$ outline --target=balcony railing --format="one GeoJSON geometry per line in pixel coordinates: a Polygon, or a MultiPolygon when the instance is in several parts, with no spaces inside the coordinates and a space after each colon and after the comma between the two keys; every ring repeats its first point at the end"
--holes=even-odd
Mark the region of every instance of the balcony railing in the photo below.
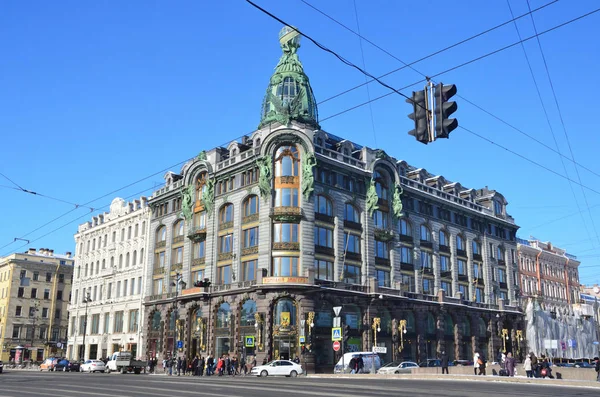
{"type": "Polygon", "coordinates": [[[232,259],[233,255],[231,252],[228,252],[224,253],[219,253],[218,256],[218,261],[224,261],[232,259]]]}
{"type": "Polygon", "coordinates": [[[243,225],[251,223],[256,222],[259,220],[259,214],[257,213],[243,217],[242,219],[242,223],[243,225]]]}
{"type": "Polygon", "coordinates": [[[424,240],[420,240],[420,246],[425,248],[432,249],[433,247],[433,243],[430,241],[424,240]]]}
{"type": "Polygon", "coordinates": [[[192,266],[200,266],[205,264],[205,257],[200,257],[202,258],[196,258],[192,259],[192,266]]]}
{"type": "Polygon", "coordinates": [[[439,251],[441,252],[450,253],[450,247],[446,245],[440,245],[439,247],[439,251]]]}
{"type": "Polygon", "coordinates": [[[200,241],[204,241],[206,238],[206,227],[204,226],[198,227],[200,226],[193,226],[188,233],[188,238],[193,241],[197,242],[200,241]]]}
{"type": "Polygon", "coordinates": [[[160,275],[165,273],[165,268],[163,267],[154,267],[153,270],[153,274],[156,275],[160,275]]]}
{"type": "Polygon", "coordinates": [[[391,229],[385,229],[378,228],[374,229],[374,235],[375,239],[381,241],[386,242],[390,241],[394,239],[395,235],[394,231],[391,229]]]}
{"type": "Polygon", "coordinates": [[[244,256],[256,254],[258,253],[258,246],[250,246],[252,247],[247,247],[242,249],[241,255],[244,256]]]}
{"type": "Polygon", "coordinates": [[[468,281],[468,275],[466,274],[458,274],[458,280],[461,281],[468,281]]]}
{"type": "Polygon", "coordinates": [[[292,251],[299,251],[299,243],[297,242],[274,242],[273,245],[273,250],[292,251]]]}
{"type": "Polygon", "coordinates": [[[346,252],[346,257],[345,255],[346,260],[357,261],[362,261],[362,255],[359,253],[350,252],[346,252]]]}
{"type": "Polygon", "coordinates": [[[160,241],[156,242],[155,247],[156,249],[163,248],[166,246],[166,241],[162,240],[164,241],[160,241]]]}
{"type": "Polygon", "coordinates": [[[505,282],[499,282],[499,287],[502,289],[507,289],[507,283],[505,282]]]}
{"type": "Polygon", "coordinates": [[[413,243],[413,239],[412,236],[408,235],[400,234],[399,237],[401,242],[411,243],[411,244],[413,243]]]}
{"type": "Polygon", "coordinates": [[[444,278],[450,278],[452,277],[452,273],[451,270],[441,270],[441,277],[444,278]]]}
{"type": "Polygon", "coordinates": [[[413,263],[401,262],[400,265],[401,270],[405,271],[410,270],[410,271],[414,271],[414,265],[413,263]]]}
{"type": "Polygon", "coordinates": [[[464,257],[465,257],[466,259],[467,255],[465,250],[458,249],[456,250],[457,256],[464,257]]]}
{"type": "Polygon", "coordinates": [[[362,231],[362,224],[356,222],[345,220],[344,221],[344,228],[346,228],[360,230],[362,231]]]}
{"type": "Polygon", "coordinates": [[[335,217],[324,214],[316,212],[315,215],[315,219],[320,221],[330,223],[334,223],[334,218],[335,217]]]}
{"type": "Polygon", "coordinates": [[[484,260],[482,259],[482,255],[480,254],[473,254],[473,260],[480,261],[484,260]]]}
{"type": "Polygon", "coordinates": [[[174,272],[181,271],[183,267],[183,263],[176,263],[171,266],[171,272],[174,272]]]}
{"type": "Polygon", "coordinates": [[[175,244],[180,243],[184,241],[184,236],[182,235],[178,235],[180,236],[175,236],[173,239],[173,244],[175,244]]]}
{"type": "Polygon", "coordinates": [[[283,222],[287,222],[298,223],[302,218],[302,209],[299,207],[289,207],[277,207],[271,208],[270,212],[270,216],[273,220],[283,222]]]}

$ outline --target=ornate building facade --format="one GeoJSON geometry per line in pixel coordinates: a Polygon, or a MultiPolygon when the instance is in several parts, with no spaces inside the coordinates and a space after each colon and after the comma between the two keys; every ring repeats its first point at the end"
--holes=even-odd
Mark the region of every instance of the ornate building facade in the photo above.
{"type": "Polygon", "coordinates": [[[262,118],[258,130],[238,141],[202,153],[182,167],[180,174],[167,173],[165,186],[151,196],[152,217],[149,230],[148,266],[146,274],[146,349],[150,356],[246,354],[264,358],[294,358],[304,343],[311,352],[304,357],[310,369],[331,371],[336,360],[332,347],[333,307],[342,306],[341,320],[345,330],[345,351],[369,351],[375,345],[388,347],[383,359],[401,358],[425,361],[445,349],[452,359],[470,359],[475,350],[490,356],[500,349],[517,351],[524,324],[517,302],[516,223],[506,212],[507,202],[501,194],[489,189],[470,189],[393,158],[383,151],[365,147],[320,130],[312,88],[296,53],[300,39],[292,28],[284,28],[279,36],[283,54],[270,81],[262,108],[262,118]]]}
{"type": "Polygon", "coordinates": [[[146,257],[145,253],[150,213],[146,197],[128,203],[120,198],[115,198],[110,205],[110,211],[93,217],[91,221],[81,224],[75,236],[77,266],[74,273],[72,298],[69,308],[70,319],[67,357],[71,359],[92,359],[109,357],[114,351],[125,350],[130,351],[136,356],[144,356],[142,339],[144,278],[143,273],[146,266],[146,257]]]}

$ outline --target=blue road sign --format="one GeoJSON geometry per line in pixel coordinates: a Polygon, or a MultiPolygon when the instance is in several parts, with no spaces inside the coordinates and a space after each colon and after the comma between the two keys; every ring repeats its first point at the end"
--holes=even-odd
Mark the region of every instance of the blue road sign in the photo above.
{"type": "Polygon", "coordinates": [[[332,328],[332,341],[341,341],[342,339],[341,328],[339,327],[335,327],[337,328],[332,328]]]}
{"type": "Polygon", "coordinates": [[[183,341],[177,341],[177,347],[178,349],[182,349],[183,347],[183,341]]]}
{"type": "Polygon", "coordinates": [[[245,347],[255,347],[255,337],[253,336],[246,336],[245,339],[245,347]]]}

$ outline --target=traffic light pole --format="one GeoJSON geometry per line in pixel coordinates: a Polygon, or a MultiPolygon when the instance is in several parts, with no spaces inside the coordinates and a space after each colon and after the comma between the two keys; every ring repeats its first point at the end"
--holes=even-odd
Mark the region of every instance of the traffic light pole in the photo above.
{"type": "Polygon", "coordinates": [[[424,88],[427,106],[427,121],[429,128],[428,132],[429,134],[429,142],[433,142],[435,139],[435,127],[434,122],[435,118],[433,114],[434,104],[434,92],[433,85],[432,81],[428,79],[427,83],[424,88]]]}

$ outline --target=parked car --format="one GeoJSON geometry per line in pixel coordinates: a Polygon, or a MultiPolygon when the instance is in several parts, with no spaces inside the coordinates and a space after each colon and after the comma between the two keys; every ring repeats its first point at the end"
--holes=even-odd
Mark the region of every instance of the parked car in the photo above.
{"type": "Polygon", "coordinates": [[[584,362],[575,362],[573,365],[573,367],[578,368],[595,368],[595,366],[588,363],[589,362],[582,361],[584,362]]]}
{"type": "Polygon", "coordinates": [[[88,360],[81,364],[79,370],[81,372],[87,372],[91,373],[96,372],[104,372],[106,367],[104,362],[99,360],[88,360]]]}
{"type": "Polygon", "coordinates": [[[56,358],[47,358],[40,366],[40,371],[46,370],[49,371],[54,371],[55,369],[55,367],[59,360],[56,358]]]}
{"type": "Polygon", "coordinates": [[[289,360],[276,360],[268,363],[267,364],[254,367],[251,371],[251,375],[259,376],[264,377],[269,376],[280,375],[294,377],[298,375],[303,373],[302,367],[294,362],[289,360]]]}
{"type": "Polygon", "coordinates": [[[395,361],[396,362],[391,362],[387,364],[380,368],[377,372],[379,374],[394,374],[407,373],[411,373],[411,368],[418,368],[419,366],[417,363],[408,361],[403,362],[395,361]]]}
{"type": "Polygon", "coordinates": [[[70,361],[66,359],[63,359],[58,361],[54,367],[54,371],[73,372],[79,372],[80,366],[79,362],[74,361],[70,361]]]}
{"type": "Polygon", "coordinates": [[[3,363],[0,359],[0,373],[4,372],[3,371],[3,363]]]}
{"type": "Polygon", "coordinates": [[[454,366],[473,366],[473,361],[469,360],[455,360],[453,363],[454,366]]]}
{"type": "MultiPolygon", "coordinates": [[[[426,362],[422,362],[418,365],[421,367],[441,367],[441,360],[439,359],[428,359],[426,362]]],[[[448,365],[450,366],[454,366],[454,364],[453,362],[449,362],[448,365]]]]}

